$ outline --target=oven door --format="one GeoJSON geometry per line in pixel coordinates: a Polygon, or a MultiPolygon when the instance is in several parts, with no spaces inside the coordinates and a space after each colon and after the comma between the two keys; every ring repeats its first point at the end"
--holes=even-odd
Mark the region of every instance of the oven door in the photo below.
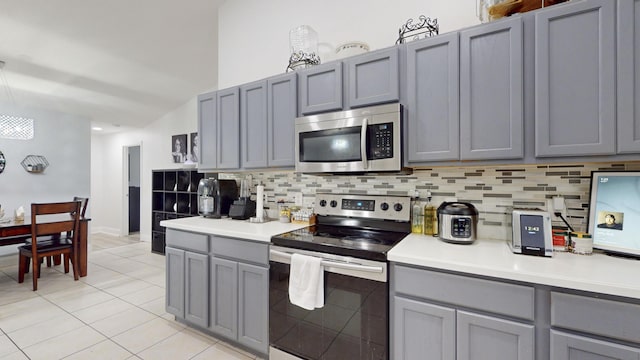
{"type": "Polygon", "coordinates": [[[269,323],[270,359],[388,359],[388,288],[386,263],[273,246],[270,247],[269,323]],[[325,293],[325,303],[324,307],[310,311],[291,304],[288,295],[289,266],[291,254],[295,252],[323,258],[325,293]]]}

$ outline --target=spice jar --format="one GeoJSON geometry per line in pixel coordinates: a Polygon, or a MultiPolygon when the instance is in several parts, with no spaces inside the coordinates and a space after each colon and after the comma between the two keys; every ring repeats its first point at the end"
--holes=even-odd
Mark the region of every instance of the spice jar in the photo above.
{"type": "Polygon", "coordinates": [[[561,251],[563,252],[568,250],[570,244],[569,241],[569,231],[564,229],[554,228],[552,231],[553,251],[561,251]]]}

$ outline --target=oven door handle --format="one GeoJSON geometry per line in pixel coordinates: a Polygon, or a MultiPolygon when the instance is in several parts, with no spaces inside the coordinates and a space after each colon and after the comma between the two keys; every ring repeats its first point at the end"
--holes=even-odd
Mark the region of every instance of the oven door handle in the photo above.
{"type": "MultiPolygon", "coordinates": [[[[322,259],[321,265],[325,267],[331,267],[359,271],[377,273],[383,273],[383,267],[354,264],[322,259]]],[[[283,257],[290,259],[292,255],[291,253],[283,252],[275,250],[270,250],[270,254],[283,257]]]]}
{"type": "Polygon", "coordinates": [[[367,148],[367,137],[368,119],[364,118],[362,122],[361,133],[361,153],[363,170],[367,170],[368,169],[367,148]]]}

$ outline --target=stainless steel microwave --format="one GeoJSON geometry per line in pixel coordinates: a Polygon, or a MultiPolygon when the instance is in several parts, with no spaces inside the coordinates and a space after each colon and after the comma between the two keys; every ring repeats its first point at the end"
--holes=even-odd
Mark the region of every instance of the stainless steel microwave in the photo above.
{"type": "Polygon", "coordinates": [[[295,168],[297,172],[308,173],[342,173],[365,172],[397,172],[402,170],[402,106],[398,103],[390,104],[315,115],[296,118],[295,123],[295,168]]]}

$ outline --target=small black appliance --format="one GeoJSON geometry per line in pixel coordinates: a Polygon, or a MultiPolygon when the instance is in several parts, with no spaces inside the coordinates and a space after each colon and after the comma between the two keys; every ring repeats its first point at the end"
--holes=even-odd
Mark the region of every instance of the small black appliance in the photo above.
{"type": "Polygon", "coordinates": [[[231,204],[238,196],[238,187],[235,180],[220,180],[212,178],[206,178],[200,180],[198,187],[198,214],[204,217],[220,218],[224,215],[228,215],[231,204]]]}

